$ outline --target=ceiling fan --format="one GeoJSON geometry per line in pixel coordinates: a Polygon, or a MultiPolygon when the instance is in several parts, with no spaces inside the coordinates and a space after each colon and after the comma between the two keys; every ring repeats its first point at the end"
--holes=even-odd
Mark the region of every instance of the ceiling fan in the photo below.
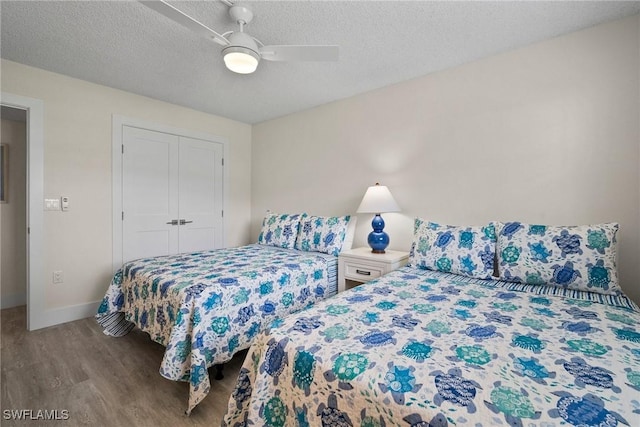
{"type": "Polygon", "coordinates": [[[261,59],[272,61],[338,61],[339,47],[335,45],[265,45],[261,42],[244,31],[244,27],[252,21],[254,14],[248,7],[236,5],[229,2],[223,2],[230,6],[229,11],[230,16],[239,26],[239,31],[229,31],[221,34],[217,32],[184,13],[165,1],[141,1],[141,3],[201,35],[210,39],[223,46],[222,53],[226,67],[231,71],[242,74],[249,74],[255,71],[261,59]]]}

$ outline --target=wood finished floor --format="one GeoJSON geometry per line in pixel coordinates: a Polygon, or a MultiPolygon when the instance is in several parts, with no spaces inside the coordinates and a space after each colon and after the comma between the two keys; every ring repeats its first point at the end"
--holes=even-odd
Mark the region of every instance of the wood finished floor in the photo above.
{"type": "Polygon", "coordinates": [[[46,425],[69,426],[219,426],[246,352],[240,353],[224,367],[225,378],[219,381],[213,380],[214,372],[210,369],[212,388],[208,396],[194,409],[189,417],[184,414],[188,397],[188,384],[164,379],[159,373],[164,347],[151,341],[145,333],[136,329],[123,338],[107,337],[93,318],[80,320],[31,332],[26,330],[26,307],[21,307],[0,310],[0,326],[0,426],[46,425]],[[4,420],[3,411],[11,409],[52,410],[69,410],[69,419],[65,421],[22,421],[4,420]]]}

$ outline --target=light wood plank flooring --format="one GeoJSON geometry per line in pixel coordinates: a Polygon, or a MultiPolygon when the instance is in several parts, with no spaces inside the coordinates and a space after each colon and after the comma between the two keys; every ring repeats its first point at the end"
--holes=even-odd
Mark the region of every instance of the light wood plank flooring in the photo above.
{"type": "Polygon", "coordinates": [[[164,379],[159,373],[164,347],[151,341],[145,333],[136,329],[123,338],[106,337],[93,317],[31,332],[26,330],[26,307],[22,307],[1,310],[0,325],[1,332],[0,339],[0,426],[45,425],[72,426],[78,425],[105,426],[219,426],[246,352],[242,352],[224,366],[224,380],[214,381],[214,369],[210,369],[212,389],[207,397],[194,409],[189,417],[184,414],[188,398],[188,384],[164,379]],[[4,420],[3,411],[8,409],[50,410],[69,410],[68,421],[24,421],[4,420]]]}

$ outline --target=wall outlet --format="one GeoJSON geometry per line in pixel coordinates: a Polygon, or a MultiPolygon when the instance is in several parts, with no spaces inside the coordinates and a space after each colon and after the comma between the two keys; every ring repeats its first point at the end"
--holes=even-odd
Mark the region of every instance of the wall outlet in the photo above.
{"type": "Polygon", "coordinates": [[[61,271],[54,271],[53,274],[53,282],[54,284],[58,284],[63,283],[63,272],[61,271]]]}

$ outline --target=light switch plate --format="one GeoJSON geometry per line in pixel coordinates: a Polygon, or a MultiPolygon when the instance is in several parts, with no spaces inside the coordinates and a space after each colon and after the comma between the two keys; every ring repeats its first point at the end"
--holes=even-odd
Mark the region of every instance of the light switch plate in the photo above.
{"type": "Polygon", "coordinates": [[[60,199],[56,198],[55,199],[45,198],[44,201],[45,202],[44,206],[44,210],[47,211],[59,211],[60,209],[60,199]]]}

